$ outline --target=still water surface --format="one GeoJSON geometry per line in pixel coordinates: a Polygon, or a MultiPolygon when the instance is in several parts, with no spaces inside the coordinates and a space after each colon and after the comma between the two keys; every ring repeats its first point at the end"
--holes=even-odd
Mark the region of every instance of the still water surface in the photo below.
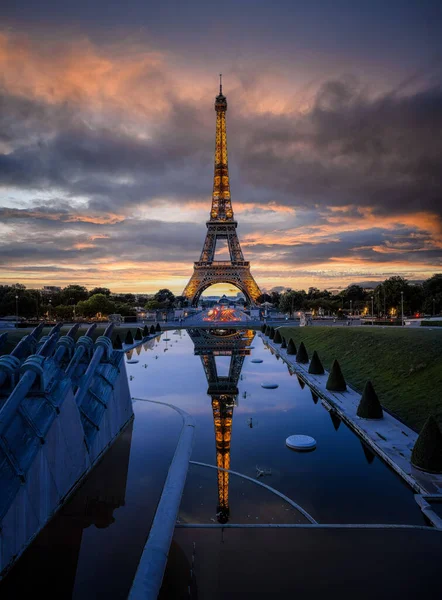
{"type": "MultiPolygon", "coordinates": [[[[1,598],[18,597],[20,593],[41,592],[47,597],[70,598],[124,598],[128,593],[149,529],[181,428],[181,417],[170,408],[145,402],[149,399],[176,405],[192,415],[196,423],[192,460],[226,467],[255,478],[259,468],[267,474],[258,479],[277,489],[297,502],[320,523],[381,523],[426,524],[409,488],[383,463],[334,415],[328,412],[307,386],[302,387],[283,362],[272,355],[259,336],[247,331],[239,333],[195,330],[187,331],[165,332],[126,357],[131,393],[134,399],[135,418],[73,498],[38,537],[0,587],[1,598]],[[285,446],[285,438],[296,433],[313,436],[317,441],[317,450],[305,453],[294,452],[285,446]],[[261,387],[262,382],[277,382],[278,389],[266,390],[261,387]],[[262,359],[262,363],[253,363],[251,359],[262,359]]],[[[180,522],[209,523],[306,522],[296,511],[268,491],[238,477],[218,476],[217,471],[191,465],[179,513],[180,522]]]]}

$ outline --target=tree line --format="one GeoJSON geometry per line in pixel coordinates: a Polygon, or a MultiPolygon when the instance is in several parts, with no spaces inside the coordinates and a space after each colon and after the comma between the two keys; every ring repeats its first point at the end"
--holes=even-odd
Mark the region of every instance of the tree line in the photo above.
{"type": "Polygon", "coordinates": [[[337,315],[341,313],[350,314],[373,314],[384,318],[401,316],[403,306],[404,315],[439,315],[442,309],[442,274],[436,274],[419,284],[411,283],[406,279],[399,276],[390,277],[370,290],[357,285],[351,285],[336,294],[313,287],[307,290],[293,290],[289,289],[276,298],[274,293],[270,300],[266,295],[262,295],[259,301],[270,301],[283,312],[290,313],[301,310],[315,311],[321,309],[328,313],[337,315]]]}
{"type": "MultiPolygon", "coordinates": [[[[300,310],[308,311],[321,309],[330,314],[368,313],[383,317],[400,315],[403,302],[404,314],[409,315],[414,314],[439,315],[442,310],[442,274],[436,274],[419,284],[414,284],[399,276],[390,277],[370,291],[357,285],[351,285],[336,294],[311,286],[307,291],[287,289],[282,293],[275,291],[263,294],[257,299],[260,304],[267,302],[282,312],[291,314],[300,310]]],[[[39,289],[29,289],[18,283],[12,286],[0,285],[0,317],[17,315],[24,318],[56,318],[62,320],[70,320],[75,317],[94,317],[98,314],[105,316],[115,313],[127,317],[136,315],[136,307],[143,307],[150,312],[188,306],[188,301],[182,296],[176,296],[168,289],[164,288],[153,294],[112,293],[110,289],[103,287],[96,287],[90,290],[80,285],[69,285],[58,291],[49,292],[39,289]]]]}

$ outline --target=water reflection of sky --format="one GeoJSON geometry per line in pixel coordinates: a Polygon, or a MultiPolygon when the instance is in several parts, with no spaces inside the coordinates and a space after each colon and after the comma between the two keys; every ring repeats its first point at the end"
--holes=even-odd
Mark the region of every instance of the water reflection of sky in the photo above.
{"type": "MultiPolygon", "coordinates": [[[[230,462],[230,468],[252,477],[256,476],[256,464],[271,469],[272,474],[265,481],[298,502],[320,522],[369,522],[424,523],[420,511],[414,501],[412,492],[390,469],[363,447],[359,439],[335,416],[328,413],[320,402],[315,405],[309,387],[302,389],[296,377],[290,374],[285,363],[273,356],[257,335],[253,340],[251,354],[245,357],[238,384],[238,393],[233,414],[230,462]],[[317,448],[314,452],[298,453],[289,450],[285,445],[285,438],[296,433],[311,435],[317,439],[317,448]],[[263,389],[260,384],[265,381],[276,382],[279,387],[274,390],[263,389]],[[250,362],[252,358],[260,358],[264,361],[259,364],[250,362]]],[[[134,375],[131,385],[132,395],[175,404],[192,414],[197,422],[192,459],[216,465],[216,451],[211,397],[207,393],[208,384],[200,357],[194,355],[194,344],[187,333],[176,335],[168,331],[152,349],[141,353],[139,364],[127,366],[128,372],[134,375]],[[171,342],[162,341],[166,334],[171,342]]],[[[237,484],[232,484],[230,521],[235,522],[234,488],[237,484]]],[[[186,489],[186,503],[193,493],[189,479],[186,489]]],[[[221,375],[226,373],[226,356],[216,362],[224,363],[221,375]]],[[[167,420],[162,428],[167,432],[167,420]]],[[[217,512],[214,502],[213,513],[217,512]]]]}

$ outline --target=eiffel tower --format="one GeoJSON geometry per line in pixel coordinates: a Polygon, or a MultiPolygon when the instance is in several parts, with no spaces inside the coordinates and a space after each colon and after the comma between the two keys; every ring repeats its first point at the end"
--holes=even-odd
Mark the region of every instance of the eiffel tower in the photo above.
{"type": "Polygon", "coordinates": [[[194,263],[194,272],[183,292],[183,296],[187,298],[192,306],[196,306],[201,295],[204,290],[214,284],[221,283],[230,283],[237,287],[246,297],[249,303],[254,305],[261,292],[250,271],[250,263],[244,259],[236,231],[237,222],[234,218],[231,200],[228,167],[226,129],[226,121],[227,101],[222,92],[222,80],[220,74],[220,91],[215,100],[216,122],[216,137],[214,179],[210,220],[206,222],[207,228],[207,233],[199,261],[194,263]],[[227,240],[230,256],[230,261],[214,261],[217,240],[227,240]]]}
{"type": "MultiPolygon", "coordinates": [[[[252,330],[213,330],[189,329],[188,332],[194,344],[194,355],[200,355],[208,383],[207,394],[211,396],[216,442],[216,466],[225,469],[230,469],[230,453],[233,412],[238,393],[238,383],[245,356],[250,354],[249,347],[255,335],[252,330]],[[218,376],[215,356],[231,356],[228,376],[218,376]]],[[[218,494],[217,519],[222,524],[227,522],[230,514],[229,501],[229,473],[218,469],[218,494]]]]}

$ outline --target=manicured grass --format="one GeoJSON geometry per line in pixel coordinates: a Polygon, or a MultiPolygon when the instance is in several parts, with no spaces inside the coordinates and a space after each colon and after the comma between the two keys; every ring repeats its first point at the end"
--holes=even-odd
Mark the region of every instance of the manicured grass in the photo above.
{"type": "Polygon", "coordinates": [[[442,331],[434,331],[414,329],[381,329],[326,327],[282,327],[281,334],[288,339],[292,337],[297,346],[302,341],[312,351],[317,351],[325,369],[330,370],[333,360],[338,359],[344,376],[348,384],[362,393],[367,379],[372,381],[382,405],[396,414],[411,427],[419,431],[429,414],[433,414],[442,426],[442,331]]]}

